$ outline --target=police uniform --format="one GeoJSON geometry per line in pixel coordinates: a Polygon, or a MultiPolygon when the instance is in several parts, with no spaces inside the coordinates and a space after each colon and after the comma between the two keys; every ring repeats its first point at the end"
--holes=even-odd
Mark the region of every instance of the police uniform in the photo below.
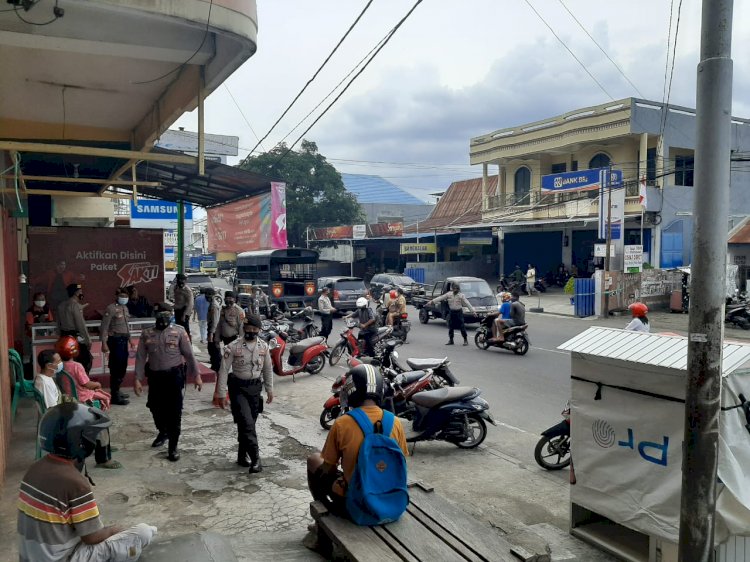
{"type": "Polygon", "coordinates": [[[464,340],[464,345],[467,345],[468,340],[464,322],[463,307],[468,308],[471,313],[475,313],[473,308],[462,292],[454,293],[450,291],[432,300],[433,304],[438,302],[447,301],[449,312],[448,322],[449,330],[449,340],[448,345],[453,344],[454,338],[454,330],[460,330],[462,336],[464,340]]]}
{"type": "Polygon", "coordinates": [[[110,389],[113,403],[127,403],[119,391],[126,374],[129,356],[130,334],[129,322],[130,316],[127,305],[112,303],[106,307],[100,327],[100,336],[102,343],[106,342],[109,351],[110,389]]]}
{"type": "Polygon", "coordinates": [[[194,298],[192,290],[186,286],[181,287],[176,284],[173,290],[174,296],[174,304],[175,320],[177,324],[183,327],[190,337],[190,319],[192,315],[194,306],[194,298]]]}
{"type": "Polygon", "coordinates": [[[209,301],[209,307],[207,317],[207,332],[208,336],[207,349],[210,360],[210,366],[212,370],[218,373],[221,363],[220,340],[217,331],[220,318],[221,308],[212,295],[209,301]]]}
{"type": "Polygon", "coordinates": [[[224,344],[228,344],[236,339],[242,332],[242,325],[244,321],[245,314],[241,307],[235,303],[230,306],[224,306],[221,310],[217,330],[219,336],[224,344]]]}
{"type": "Polygon", "coordinates": [[[58,328],[61,336],[72,336],[78,338],[79,344],[79,354],[76,360],[83,365],[88,375],[91,371],[93,360],[90,350],[91,342],[85,322],[83,314],[83,307],[80,302],[80,298],[75,297],[75,293],[82,288],[80,285],[74,284],[67,287],[69,298],[58,305],[57,316],[58,328]]]}
{"type": "Polygon", "coordinates": [[[230,343],[224,350],[216,388],[217,395],[221,397],[225,396],[228,388],[232,415],[238,431],[238,463],[244,466],[249,466],[247,455],[253,466],[260,466],[258,443],[255,425],[258,416],[263,410],[261,390],[264,385],[267,393],[273,393],[273,373],[269,347],[265,342],[257,338],[252,342],[243,338],[230,343]]]}
{"type": "Polygon", "coordinates": [[[181,419],[184,394],[187,376],[199,377],[198,367],[187,332],[181,326],[170,325],[161,331],[155,327],[143,329],[136,354],[136,378],[141,382],[147,377],[149,388],[147,406],[151,411],[159,435],[153,446],[161,445],[168,437],[170,460],[177,460],[172,458],[177,450],[177,445],[181,430],[181,419]]]}

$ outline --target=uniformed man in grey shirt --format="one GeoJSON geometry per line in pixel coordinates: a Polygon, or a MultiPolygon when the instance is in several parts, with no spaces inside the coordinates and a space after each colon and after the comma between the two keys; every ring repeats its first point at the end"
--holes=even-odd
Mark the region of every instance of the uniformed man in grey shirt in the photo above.
{"type": "Polygon", "coordinates": [[[333,320],[332,314],[337,311],[332,305],[329,295],[331,290],[328,286],[324,286],[321,292],[321,294],[318,300],[318,308],[321,318],[321,330],[320,335],[327,339],[332,330],[333,320]]]}
{"type": "Polygon", "coordinates": [[[194,302],[194,296],[192,290],[186,284],[187,277],[184,274],[180,273],[175,276],[176,285],[173,291],[175,322],[184,328],[190,338],[190,320],[193,314],[194,302]]]}
{"type": "Polygon", "coordinates": [[[221,362],[220,343],[220,338],[217,333],[221,308],[220,303],[217,299],[213,288],[207,288],[204,293],[209,302],[209,306],[207,316],[207,349],[209,356],[211,369],[218,374],[221,362]]]}
{"type": "Polygon", "coordinates": [[[187,377],[191,375],[195,377],[195,388],[200,391],[203,384],[196,359],[193,354],[189,337],[183,327],[170,323],[173,313],[173,307],[167,303],[160,303],[155,313],[156,327],[143,329],[136,354],[136,380],[133,387],[137,396],[142,394],[142,381],[147,377],[149,388],[147,406],[151,411],[158,434],[151,447],[160,447],[168,440],[168,460],[175,462],[181,458],[177,447],[181,430],[181,419],[184,394],[187,377]]]}
{"type": "Polygon", "coordinates": [[[79,345],[79,354],[76,360],[83,365],[88,375],[91,371],[93,360],[90,350],[91,342],[85,322],[83,314],[84,305],[82,305],[84,297],[81,284],[74,283],[67,286],[66,289],[69,298],[58,305],[57,314],[58,329],[61,336],[73,336],[77,338],[79,345]]]}
{"type": "Polygon", "coordinates": [[[245,312],[235,301],[235,294],[231,291],[226,291],[224,295],[225,306],[220,311],[217,329],[217,333],[221,341],[226,345],[233,341],[241,335],[242,325],[245,318],[245,312]]]}
{"type": "Polygon", "coordinates": [[[249,473],[260,473],[262,468],[255,425],[258,416],[263,410],[263,402],[260,391],[264,386],[267,396],[266,403],[270,404],[273,399],[273,373],[269,347],[263,340],[257,339],[262,325],[261,317],[250,313],[243,323],[243,337],[225,346],[213,401],[225,409],[227,405],[227,389],[228,389],[232,415],[238,431],[238,455],[237,462],[240,466],[249,467],[249,473]]]}
{"type": "Polygon", "coordinates": [[[450,291],[428,302],[429,305],[447,300],[449,311],[448,323],[449,331],[449,342],[445,345],[454,345],[454,330],[459,329],[464,340],[463,346],[468,346],[468,338],[464,322],[463,308],[467,308],[472,315],[475,311],[471,304],[461,292],[458,284],[453,283],[450,291]]]}
{"type": "Polygon", "coordinates": [[[109,359],[111,403],[117,405],[125,405],[129,404],[128,396],[119,390],[125,377],[127,369],[130,349],[134,347],[130,339],[130,329],[129,324],[130,318],[128,306],[129,296],[125,287],[116,289],[116,302],[109,304],[106,308],[100,326],[100,336],[102,344],[102,353],[109,353],[109,359]]]}

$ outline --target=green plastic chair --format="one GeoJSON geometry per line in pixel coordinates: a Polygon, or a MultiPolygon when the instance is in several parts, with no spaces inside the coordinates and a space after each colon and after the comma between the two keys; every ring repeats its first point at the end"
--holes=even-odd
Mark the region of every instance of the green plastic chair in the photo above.
{"type": "MultiPolygon", "coordinates": [[[[75,382],[72,376],[64,370],[63,370],[56,374],[55,379],[56,384],[63,394],[68,396],[79,402],[80,402],[75,382]]],[[[91,401],[92,405],[97,408],[101,409],[101,401],[97,399],[91,401]]]]}
{"type": "Polygon", "coordinates": [[[33,381],[29,381],[24,378],[24,369],[21,357],[15,349],[9,349],[9,366],[14,379],[13,393],[11,407],[11,420],[14,422],[18,404],[21,398],[34,398],[33,394],[34,390],[33,381]]]}
{"type": "Polygon", "coordinates": [[[35,459],[40,459],[42,455],[38,432],[39,425],[41,418],[47,410],[46,403],[43,395],[36,388],[32,386],[32,391],[37,407],[37,430],[35,438],[36,447],[35,454],[35,459]]]}

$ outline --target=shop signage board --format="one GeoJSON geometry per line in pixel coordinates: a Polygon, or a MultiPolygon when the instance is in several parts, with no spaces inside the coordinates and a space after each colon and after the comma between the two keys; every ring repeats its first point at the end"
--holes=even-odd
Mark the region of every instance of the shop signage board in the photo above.
{"type": "Polygon", "coordinates": [[[638,273],[642,271],[643,257],[643,245],[624,245],[624,271],[627,273],[638,273]]]}
{"type": "MultiPolygon", "coordinates": [[[[541,179],[541,190],[547,192],[554,192],[558,193],[584,191],[600,190],[603,182],[606,178],[607,168],[597,168],[599,169],[584,170],[545,175],[541,179]]],[[[611,170],[609,180],[614,185],[622,185],[622,170],[611,170]]]]}
{"type": "Polygon", "coordinates": [[[417,254],[436,254],[436,244],[432,243],[401,243],[400,246],[400,252],[402,255],[417,254]]]}

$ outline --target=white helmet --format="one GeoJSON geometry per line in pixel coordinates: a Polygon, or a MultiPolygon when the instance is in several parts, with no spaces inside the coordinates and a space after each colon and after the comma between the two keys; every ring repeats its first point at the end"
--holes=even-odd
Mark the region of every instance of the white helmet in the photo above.
{"type": "Polygon", "coordinates": [[[359,308],[365,308],[368,306],[368,302],[366,298],[364,297],[359,297],[356,302],[356,306],[359,308]]]}

